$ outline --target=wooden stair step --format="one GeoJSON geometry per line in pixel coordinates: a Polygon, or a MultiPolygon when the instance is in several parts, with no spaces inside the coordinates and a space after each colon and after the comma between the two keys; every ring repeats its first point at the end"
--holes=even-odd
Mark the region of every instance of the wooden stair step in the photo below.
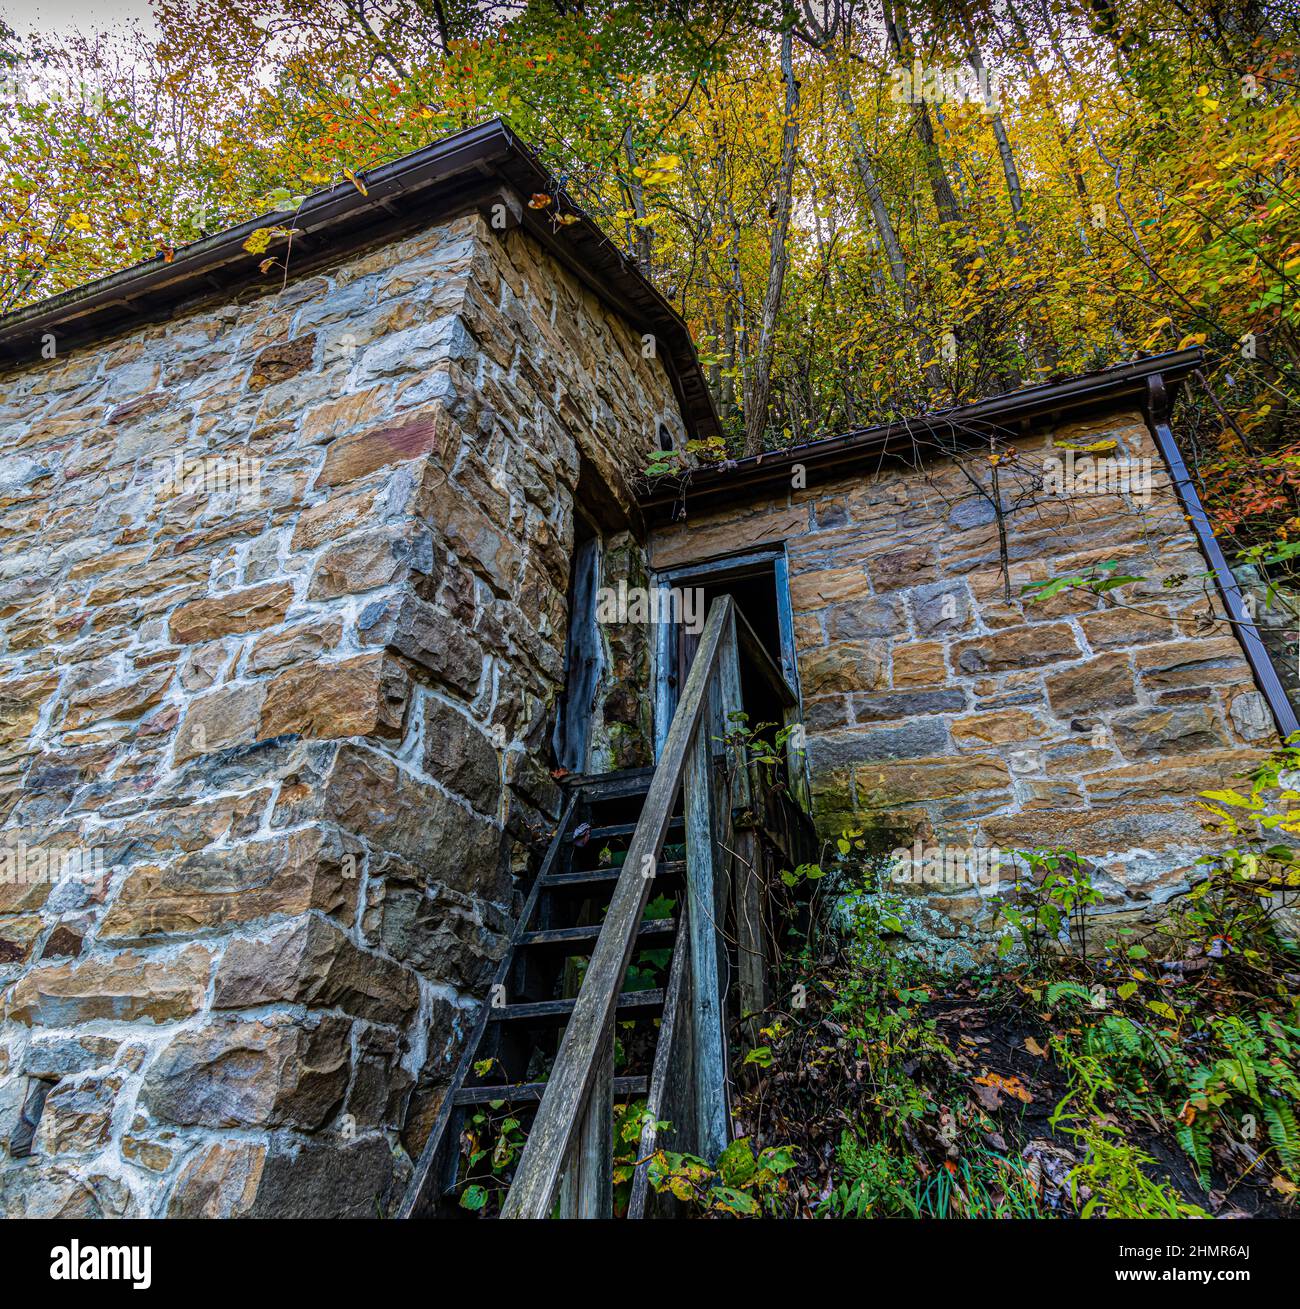
{"type": "MultiPolygon", "coordinates": [[[[470,1106],[500,1101],[510,1104],[540,1101],[547,1085],[545,1081],[495,1086],[481,1086],[462,1088],[455,1093],[454,1102],[457,1106],[470,1106]]],[[[614,1078],[613,1091],[615,1099],[639,1097],[647,1093],[650,1080],[645,1076],[614,1078]]]]}
{"type": "MultiPolygon", "coordinates": [[[[511,1004],[492,1008],[489,1017],[490,1022],[527,1022],[542,1023],[563,1022],[573,1011],[576,1001],[569,999],[511,1004]]],[[[642,991],[620,993],[615,1013],[622,1018],[632,1018],[662,1010],[664,995],[662,989],[649,989],[642,991]]]]}
{"type": "MultiPolygon", "coordinates": [[[[544,948],[579,947],[594,947],[602,926],[598,924],[536,931],[523,934],[516,944],[520,947],[544,948]]],[[[657,938],[671,939],[676,932],[676,920],[672,918],[645,920],[638,930],[638,941],[657,938]]]]}
{"type": "Polygon", "coordinates": [[[643,795],[648,792],[655,770],[653,766],[601,774],[574,774],[561,779],[566,789],[580,790],[588,801],[595,803],[643,795]]]}
{"type": "MultiPolygon", "coordinates": [[[[540,881],[543,889],[559,889],[591,885],[614,884],[623,871],[622,865],[547,876],[540,881]]],[[[681,876],[685,874],[685,860],[674,860],[672,861],[660,861],[656,870],[656,877],[666,877],[681,876]]]]}
{"type": "MultiPolygon", "coordinates": [[[[634,822],[628,822],[599,826],[590,828],[583,842],[583,846],[590,846],[594,843],[618,837],[630,837],[638,825],[634,822]]],[[[678,816],[671,820],[668,831],[683,831],[683,820],[678,816]]],[[[670,840],[666,840],[665,844],[675,844],[670,840]]],[[[570,835],[571,842],[575,839],[570,835]]]]}

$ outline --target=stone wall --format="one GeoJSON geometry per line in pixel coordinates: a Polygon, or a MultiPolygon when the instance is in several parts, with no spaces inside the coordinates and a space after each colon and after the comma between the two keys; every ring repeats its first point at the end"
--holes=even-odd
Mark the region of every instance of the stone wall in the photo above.
{"type": "MultiPolygon", "coordinates": [[[[1146,914],[1186,887],[1189,867],[1208,842],[1191,800],[1239,771],[1274,740],[1271,722],[1233,633],[1206,615],[1222,612],[1146,427],[1137,415],[1118,415],[1021,440],[998,464],[1012,599],[1006,597],[987,452],[820,484],[811,468],[804,489],[699,515],[655,533],[653,559],[656,567],[784,540],[786,546],[815,805],[823,834],[865,826],[878,848],[925,846],[1072,849],[1089,861],[1111,912],[1146,914]],[[1153,491],[1051,495],[1042,486],[1045,463],[1062,449],[1115,441],[1110,457],[1151,460],[1153,491]],[[1032,604],[1021,599],[1023,585],[1111,561],[1143,580],[1118,589],[1121,603],[1075,589],[1032,604]]],[[[966,964],[989,947],[989,897],[963,888],[908,886],[913,936],[947,962],[966,964]]]]}
{"type": "Polygon", "coordinates": [[[0,1013],[0,1208],[9,1215],[375,1214],[400,1196],[465,1025],[505,943],[519,869],[545,836],[558,796],[548,770],[549,720],[562,675],[574,493],[585,466],[613,510],[631,505],[628,476],[642,465],[661,421],[681,433],[669,382],[633,331],[518,230],[497,235],[473,212],[358,253],[273,291],[193,305],[171,320],[0,377],[0,1013]],[[45,1096],[30,1156],[21,1158],[23,1102],[32,1116],[45,1096]]]}

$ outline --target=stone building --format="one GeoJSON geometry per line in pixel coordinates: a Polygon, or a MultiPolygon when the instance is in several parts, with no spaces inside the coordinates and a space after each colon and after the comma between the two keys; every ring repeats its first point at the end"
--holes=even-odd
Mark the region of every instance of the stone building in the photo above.
{"type": "MultiPolygon", "coordinates": [[[[685,325],[499,122],[455,136],[307,201],[264,256],[244,249],[259,221],[0,319],[0,1210],[9,1215],[371,1215],[397,1206],[464,1035],[508,939],[521,885],[555,825],[564,776],[651,765],[689,649],[690,622],[596,621],[597,592],[732,594],[801,696],[810,800],[822,832],[868,826],[885,843],[1074,848],[1093,863],[1114,911],[1146,913],[1180,890],[1205,839],[1188,797],[1238,771],[1294,721],[1249,627],[1207,537],[1170,480],[1166,409],[1194,354],[1147,360],[936,415],[646,487],[641,474],[652,456],[719,429],[685,325]],[[1043,489],[1042,467],[1074,445],[1153,470],[1149,483],[1043,489]],[[1112,563],[1137,577],[1123,606],[1078,587],[1030,603],[1022,586],[1112,563]]],[[[960,965],[988,944],[985,897],[929,888],[916,897],[916,940],[960,965]]]]}

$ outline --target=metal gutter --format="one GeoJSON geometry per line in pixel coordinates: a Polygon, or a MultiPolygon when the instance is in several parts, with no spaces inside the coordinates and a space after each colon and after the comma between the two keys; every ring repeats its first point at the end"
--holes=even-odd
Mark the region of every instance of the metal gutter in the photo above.
{"type": "Polygon", "coordinates": [[[296,213],[268,213],[178,249],[170,260],[159,257],[0,317],[0,366],[40,362],[43,338],[54,335],[62,353],[139,324],[170,319],[187,300],[249,288],[271,290],[257,266],[264,257],[243,250],[244,241],[258,228],[291,224],[295,229],[292,275],[296,277],[359,247],[467,210],[483,200],[494,185],[508,188],[525,201],[536,191],[557,197],[557,203],[540,212],[520,205],[516,217],[522,226],[588,288],[643,334],[652,334],[691,433],[707,437],[721,430],[686,324],[667,301],[559,186],[557,181],[501,119],[495,119],[454,134],[399,159],[359,174],[366,193],[346,182],[307,196],[296,213]],[[558,227],[547,216],[558,207],[577,216],[577,223],[558,227]]]}
{"type": "Polygon", "coordinates": [[[1212,569],[1225,610],[1252,670],[1257,687],[1264,696],[1283,739],[1300,730],[1300,723],[1257,627],[1246,609],[1239,585],[1228,563],[1201,502],[1195,483],[1181,453],[1169,423],[1173,401],[1162,373],[1156,372],[1147,379],[1146,416],[1184,511],[1194,531],[1201,549],[1212,569]]]}
{"type": "Polygon", "coordinates": [[[1158,372],[1175,388],[1204,358],[1197,348],[1140,359],[1095,372],[1002,394],[969,404],[931,412],[911,419],[855,430],[837,436],[718,465],[692,469],[685,477],[660,479],[646,487],[638,500],[650,521],[675,518],[684,503],[693,511],[718,502],[756,497],[775,488],[790,490],[794,465],[802,465],[806,475],[831,471],[848,475],[874,468],[895,454],[914,453],[917,442],[941,434],[947,444],[976,444],[996,435],[1015,436],[1037,425],[1049,424],[1123,406],[1127,400],[1136,409],[1145,408],[1147,379],[1158,372]]]}

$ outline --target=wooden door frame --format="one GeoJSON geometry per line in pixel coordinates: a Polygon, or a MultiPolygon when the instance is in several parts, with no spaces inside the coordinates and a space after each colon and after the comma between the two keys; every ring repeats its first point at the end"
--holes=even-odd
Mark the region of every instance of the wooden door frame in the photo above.
{"type": "MultiPolygon", "coordinates": [[[[803,722],[803,708],[789,584],[789,566],[785,544],[725,554],[650,571],[651,590],[663,590],[699,582],[737,580],[749,575],[770,572],[773,578],[777,612],[777,626],[780,645],[779,662],[783,675],[798,699],[799,721],[803,722]]],[[[678,693],[676,672],[677,622],[657,623],[652,654],[654,697],[654,747],[657,760],[667,735],[678,693]]],[[[805,796],[810,795],[810,774],[805,750],[803,761],[803,788],[805,796]]],[[[658,613],[672,612],[667,607],[656,607],[658,613]]]]}

